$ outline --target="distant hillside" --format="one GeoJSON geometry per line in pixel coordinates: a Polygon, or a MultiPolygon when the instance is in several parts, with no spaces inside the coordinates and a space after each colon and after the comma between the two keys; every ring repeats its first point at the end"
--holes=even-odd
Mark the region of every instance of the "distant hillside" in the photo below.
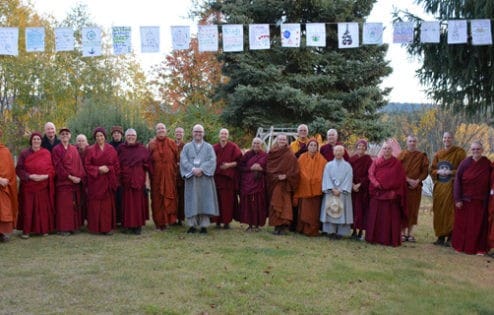
{"type": "Polygon", "coordinates": [[[392,113],[409,112],[420,111],[426,109],[427,109],[433,106],[433,104],[413,103],[395,103],[391,102],[380,110],[380,112],[387,113],[392,113]]]}

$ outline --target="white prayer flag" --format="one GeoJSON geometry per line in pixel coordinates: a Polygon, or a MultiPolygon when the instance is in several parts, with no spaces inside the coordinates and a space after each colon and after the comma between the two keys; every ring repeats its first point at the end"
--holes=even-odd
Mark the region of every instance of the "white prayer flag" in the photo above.
{"type": "Polygon", "coordinates": [[[140,26],[141,48],[141,53],[156,53],[160,52],[160,26],[140,26]]]}
{"type": "Polygon", "coordinates": [[[351,23],[338,23],[338,48],[355,48],[359,47],[359,27],[358,23],[353,22],[351,23]]]}
{"type": "Polygon", "coordinates": [[[75,44],[75,40],[74,33],[73,29],[69,28],[56,28],[54,29],[55,37],[55,50],[56,52],[65,51],[70,51],[74,50],[75,44]]]}
{"type": "Polygon", "coordinates": [[[393,43],[402,44],[406,44],[411,43],[413,42],[414,34],[414,23],[412,22],[397,22],[393,24],[393,43]]]}
{"type": "Polygon", "coordinates": [[[0,27],[0,55],[8,55],[17,56],[18,54],[19,29],[16,27],[0,27]]]}
{"type": "Polygon", "coordinates": [[[239,24],[235,25],[222,25],[222,32],[223,52],[240,52],[244,50],[243,26],[244,25],[239,24]]]}
{"type": "Polygon", "coordinates": [[[439,43],[440,41],[440,25],[439,21],[423,21],[421,22],[420,31],[420,39],[421,43],[439,43]]]}
{"type": "Polygon", "coordinates": [[[306,45],[312,47],[325,47],[326,45],[326,27],[324,23],[307,23],[306,26],[306,45]]]}
{"type": "Polygon", "coordinates": [[[112,28],[112,35],[113,49],[113,53],[116,55],[126,54],[131,53],[132,49],[131,38],[131,26],[117,26],[112,28]]]}
{"type": "Polygon", "coordinates": [[[198,25],[198,48],[200,52],[214,52],[218,51],[218,42],[219,44],[218,35],[218,30],[217,25],[198,25]]]}
{"type": "Polygon", "coordinates": [[[301,28],[299,23],[289,23],[285,24],[281,24],[280,31],[281,29],[281,46],[284,47],[300,47],[300,40],[301,28]]]}
{"type": "Polygon", "coordinates": [[[364,23],[363,26],[363,44],[366,45],[382,45],[383,43],[383,24],[381,23],[372,23],[368,22],[370,23],[364,23]]]}
{"type": "Polygon", "coordinates": [[[83,57],[89,57],[100,56],[102,53],[102,45],[101,30],[96,27],[88,27],[82,29],[82,53],[83,57]]]}
{"type": "Polygon", "coordinates": [[[449,20],[448,22],[447,20],[448,26],[447,40],[448,44],[462,44],[467,43],[468,38],[467,31],[467,21],[465,20],[449,20]]]}
{"type": "Polygon", "coordinates": [[[249,24],[249,46],[251,50],[270,49],[270,37],[269,24],[249,24]]]}
{"type": "Polygon", "coordinates": [[[45,48],[45,31],[44,27],[26,27],[25,32],[26,53],[27,52],[44,52],[45,48]]]}
{"type": "Polygon", "coordinates": [[[190,27],[188,26],[171,26],[172,44],[172,49],[175,50],[185,50],[190,48],[190,42],[191,38],[190,31],[190,27]]]}
{"type": "Polygon", "coordinates": [[[481,19],[477,20],[470,20],[471,25],[472,45],[492,45],[492,40],[491,25],[490,20],[486,19],[481,19]]]}

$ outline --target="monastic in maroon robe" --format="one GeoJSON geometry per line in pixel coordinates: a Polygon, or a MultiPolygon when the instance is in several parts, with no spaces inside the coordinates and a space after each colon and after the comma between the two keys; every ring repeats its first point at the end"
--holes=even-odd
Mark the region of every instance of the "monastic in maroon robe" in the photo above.
{"type": "Polygon", "coordinates": [[[462,202],[463,206],[460,208],[455,207],[455,215],[453,228],[451,245],[455,250],[469,254],[485,253],[487,248],[488,211],[487,207],[490,187],[490,182],[491,162],[487,158],[482,156],[477,162],[472,157],[468,157],[460,163],[456,175],[454,185],[454,197],[455,203],[462,202]]]}
{"type": "Polygon", "coordinates": [[[61,142],[52,149],[52,159],[56,174],[55,181],[56,192],[55,205],[55,226],[57,231],[62,232],[72,232],[80,228],[83,223],[81,220],[82,216],[81,211],[81,196],[82,184],[85,179],[85,171],[80,156],[76,147],[70,144],[65,148],[61,142]],[[69,179],[69,175],[81,178],[81,183],[75,184],[69,179]]]}
{"type": "MultiPolygon", "coordinates": [[[[180,222],[185,220],[184,207],[184,181],[182,177],[180,176],[180,172],[177,172],[177,181],[176,179],[177,186],[176,190],[177,190],[178,203],[177,210],[177,218],[180,222]]],[[[182,140],[177,144],[178,152],[179,157],[185,144],[182,140]]]]}
{"type": "Polygon", "coordinates": [[[400,161],[393,156],[387,159],[381,157],[374,160],[369,169],[369,176],[370,184],[369,188],[370,198],[370,205],[367,220],[365,240],[370,243],[377,243],[390,246],[397,246],[401,245],[401,230],[407,223],[406,196],[406,175],[400,161]]]}
{"type": "MultiPolygon", "coordinates": [[[[321,146],[320,149],[320,153],[325,157],[328,162],[333,160],[334,158],[334,146],[335,146],[338,145],[342,145],[343,147],[343,144],[339,142],[335,142],[337,143],[333,146],[329,143],[327,143],[321,146]]],[[[349,161],[350,158],[348,153],[346,149],[343,157],[346,160],[344,161],[349,161]]]]}
{"type": "Polygon", "coordinates": [[[228,224],[232,221],[234,212],[237,212],[238,204],[237,193],[239,185],[238,180],[239,180],[238,171],[236,167],[225,169],[221,169],[221,165],[225,163],[237,162],[237,165],[243,153],[235,143],[228,141],[223,148],[219,142],[212,146],[216,155],[216,162],[217,164],[214,177],[217,192],[219,209],[220,216],[216,217],[213,217],[212,221],[218,223],[228,224]]]}
{"type": "MultiPolygon", "coordinates": [[[[88,198],[87,178],[86,177],[82,184],[81,191],[80,199],[81,219],[81,223],[83,226],[87,218],[88,198]]],[[[87,151],[87,146],[86,149],[83,151],[78,150],[80,157],[80,158],[85,170],[84,162],[85,164],[85,158],[87,151]]]]}
{"type": "Polygon", "coordinates": [[[115,193],[118,186],[118,178],[120,170],[119,162],[116,150],[109,144],[105,143],[102,150],[98,144],[94,144],[88,148],[85,160],[85,164],[87,175],[89,201],[88,205],[87,222],[88,230],[93,233],[107,233],[114,229],[116,225],[115,193]],[[109,172],[100,175],[99,167],[105,165],[109,168],[109,172]]]}
{"type": "Polygon", "coordinates": [[[19,192],[19,208],[20,210],[17,229],[22,230],[25,235],[32,233],[41,234],[46,234],[55,231],[54,216],[54,195],[55,191],[54,184],[54,179],[55,171],[52,163],[51,154],[47,149],[41,148],[36,152],[29,148],[22,151],[19,157],[16,168],[16,172],[21,181],[19,192]],[[49,179],[37,182],[29,179],[31,174],[45,175],[49,175],[49,179]]]}
{"type": "Polygon", "coordinates": [[[173,140],[165,136],[163,139],[155,138],[150,141],[148,148],[151,154],[151,166],[150,170],[151,188],[151,197],[153,220],[157,229],[163,229],[167,226],[176,222],[177,218],[177,205],[178,201],[176,181],[178,169],[179,156],[177,146],[173,140]]]}
{"type": "Polygon", "coordinates": [[[488,249],[494,249],[494,163],[492,164],[491,164],[490,185],[490,194],[488,212],[488,232],[487,241],[488,249]]]}
{"type": "Polygon", "coordinates": [[[118,153],[120,164],[120,181],[122,189],[122,208],[123,212],[122,221],[122,226],[126,228],[137,228],[145,225],[146,221],[149,217],[148,202],[148,197],[145,189],[146,177],[146,173],[149,169],[150,165],[150,153],[146,147],[139,143],[133,144],[126,143],[119,146],[118,153]]]}
{"type": "Polygon", "coordinates": [[[267,174],[267,185],[269,208],[269,226],[284,227],[289,226],[293,220],[293,214],[292,210],[293,204],[292,196],[296,190],[299,182],[299,168],[297,159],[288,146],[283,148],[275,147],[268,153],[266,170],[267,174]],[[286,175],[286,179],[280,180],[278,175],[286,175]]]}
{"type": "Polygon", "coordinates": [[[240,212],[238,220],[242,223],[248,224],[252,226],[264,226],[266,222],[268,207],[267,209],[265,174],[267,159],[267,154],[263,151],[256,152],[252,150],[250,150],[242,157],[239,163],[238,168],[240,172],[240,212]],[[250,169],[257,162],[263,169],[263,171],[254,171],[250,169]]]}
{"type": "Polygon", "coordinates": [[[362,156],[356,154],[351,157],[349,162],[352,166],[353,172],[353,184],[361,184],[358,191],[352,191],[353,215],[354,222],[353,225],[354,229],[366,230],[366,217],[368,212],[370,199],[369,196],[369,179],[368,172],[373,160],[367,153],[362,156]]]}

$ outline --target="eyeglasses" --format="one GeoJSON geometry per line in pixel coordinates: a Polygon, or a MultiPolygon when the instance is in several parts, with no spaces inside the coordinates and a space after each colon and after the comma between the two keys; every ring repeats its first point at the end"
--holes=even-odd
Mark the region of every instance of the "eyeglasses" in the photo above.
{"type": "Polygon", "coordinates": [[[480,148],[471,148],[471,151],[479,151],[483,149],[480,148]]]}

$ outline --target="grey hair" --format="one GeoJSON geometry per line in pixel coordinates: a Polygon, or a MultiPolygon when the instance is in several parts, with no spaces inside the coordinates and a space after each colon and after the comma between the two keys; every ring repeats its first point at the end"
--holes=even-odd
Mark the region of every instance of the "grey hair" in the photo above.
{"type": "Polygon", "coordinates": [[[135,134],[137,137],[137,133],[135,129],[131,128],[127,129],[125,132],[125,136],[126,136],[131,133],[135,134]]]}

